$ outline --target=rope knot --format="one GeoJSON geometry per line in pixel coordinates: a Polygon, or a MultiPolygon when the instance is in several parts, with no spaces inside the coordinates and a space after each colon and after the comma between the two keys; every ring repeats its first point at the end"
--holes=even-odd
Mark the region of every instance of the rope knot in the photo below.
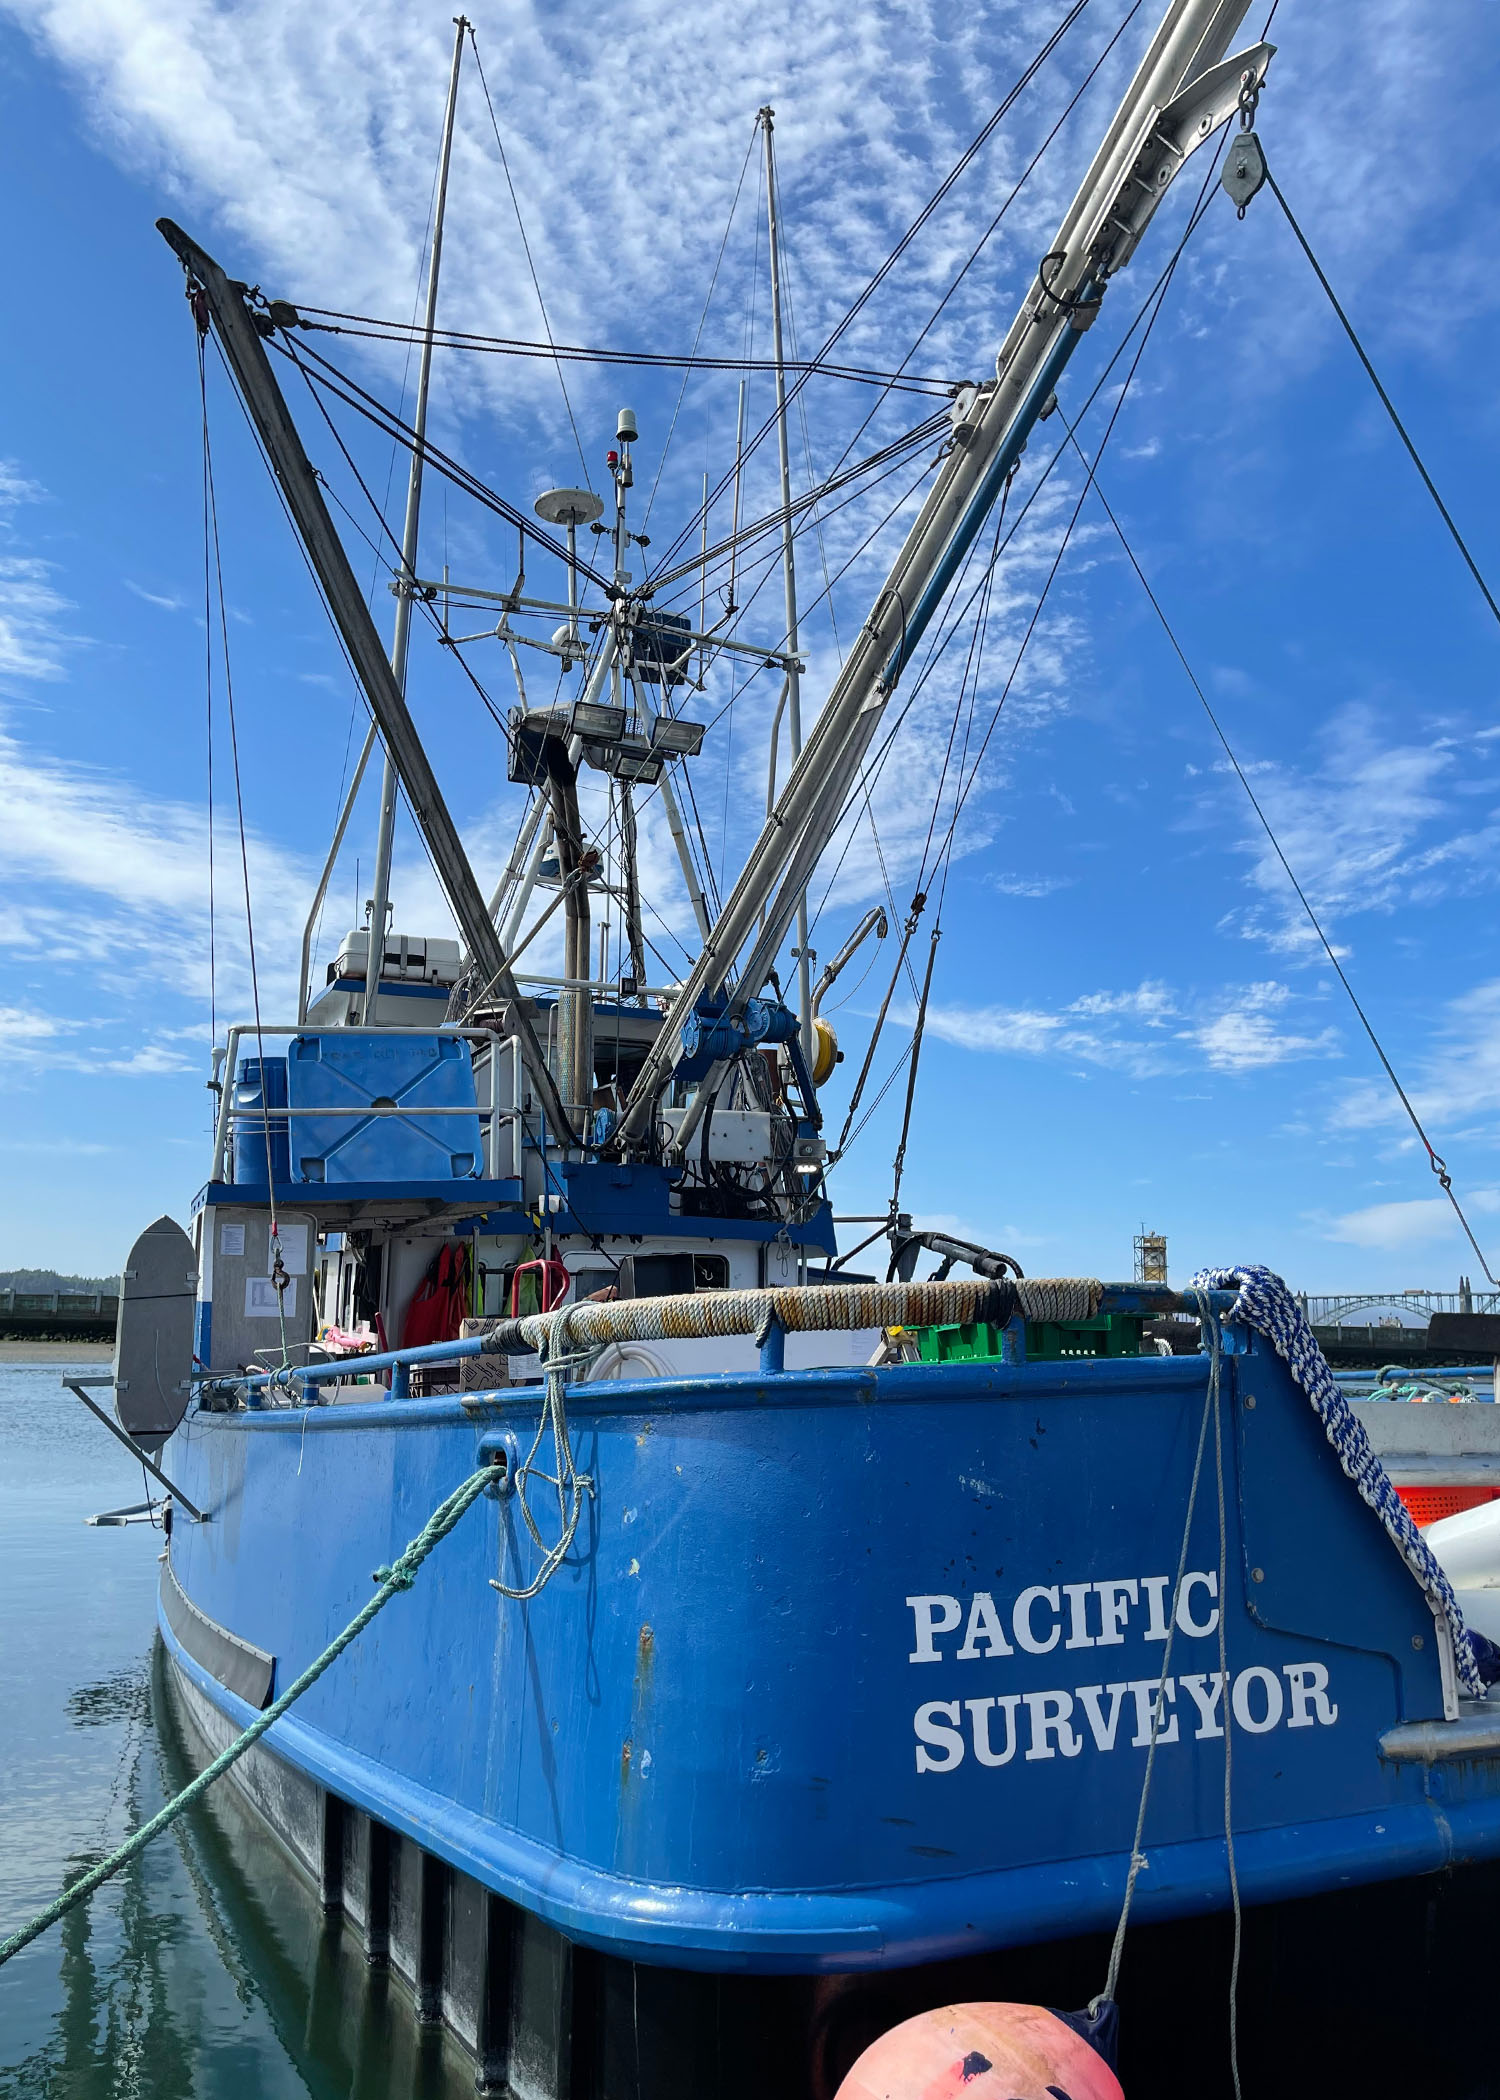
{"type": "Polygon", "coordinates": [[[416,1571],[403,1557],[394,1564],[378,1568],[371,1577],[375,1583],[387,1586],[395,1590],[409,1590],[415,1585],[416,1571]]]}

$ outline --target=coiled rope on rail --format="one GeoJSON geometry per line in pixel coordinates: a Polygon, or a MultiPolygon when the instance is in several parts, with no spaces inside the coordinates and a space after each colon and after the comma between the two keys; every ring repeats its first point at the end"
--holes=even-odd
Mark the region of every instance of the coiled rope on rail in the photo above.
{"type": "Polygon", "coordinates": [[[1260,1265],[1246,1264],[1201,1270],[1191,1279],[1190,1290],[1237,1289],[1238,1296],[1226,1319],[1259,1332],[1268,1339],[1311,1404],[1344,1471],[1366,1504],[1375,1512],[1438,1619],[1449,1630],[1458,1682],[1471,1697],[1484,1697],[1486,1687],[1453,1586],[1394,1487],[1363,1426],[1334,1377],[1300,1307],[1281,1277],[1260,1265]]]}
{"type": "Polygon", "coordinates": [[[274,1724],[316,1682],[394,1596],[412,1587],[422,1563],[479,1497],[504,1474],[503,1459],[477,1470],[438,1507],[420,1532],[393,1563],[374,1572],[379,1589],[311,1665],[186,1787],[169,1801],[116,1850],[69,1887],[26,1925],[0,1943],[0,1967],[116,1874],[177,1819],[274,1724]]]}
{"type": "Polygon", "coordinates": [[[717,1291],[569,1306],[561,1311],[493,1322],[487,1344],[498,1351],[532,1349],[546,1362],[554,1344],[573,1350],[598,1349],[615,1342],[750,1336],[761,1342],[775,1326],[795,1333],[987,1322],[1001,1326],[1016,1315],[1036,1321],[1072,1321],[1094,1317],[1102,1300],[1104,1285],[1095,1278],[971,1279],[717,1291]]]}

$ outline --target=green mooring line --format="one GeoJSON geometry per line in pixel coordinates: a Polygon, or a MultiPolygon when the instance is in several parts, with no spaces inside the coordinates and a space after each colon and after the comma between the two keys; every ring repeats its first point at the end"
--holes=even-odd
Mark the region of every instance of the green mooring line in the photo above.
{"type": "Polygon", "coordinates": [[[412,1587],[421,1564],[503,1469],[503,1462],[477,1470],[439,1506],[422,1530],[392,1565],[375,1571],[374,1579],[380,1586],[373,1597],[309,1667],[183,1790],[168,1802],[114,1852],[70,1886],[30,1922],[0,1943],[0,1967],[119,1871],[189,1807],[263,1735],[330,1666],[395,1595],[412,1587]]]}

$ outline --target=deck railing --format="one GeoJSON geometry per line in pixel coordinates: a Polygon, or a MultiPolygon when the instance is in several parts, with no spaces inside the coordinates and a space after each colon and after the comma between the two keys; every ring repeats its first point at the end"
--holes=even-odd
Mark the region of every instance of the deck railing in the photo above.
{"type": "Polygon", "coordinates": [[[499,1101],[500,1051],[515,1040],[488,1029],[464,1027],[422,1028],[391,1027],[321,1031],[304,1024],[245,1023],[230,1027],[222,1050],[215,1046],[214,1059],[219,1101],[210,1183],[222,1183],[235,1121],[273,1125],[294,1117],[356,1117],[362,1119],[392,1118],[419,1122],[435,1116],[478,1116],[484,1128],[486,1178],[499,1180],[499,1126],[521,1123],[521,1065],[518,1053],[511,1056],[512,1098],[508,1106],[499,1101]],[[453,1036],[488,1045],[488,1100],[471,1106],[376,1106],[365,1104],[296,1108],[262,1102],[238,1106],[234,1100],[236,1063],[242,1043],[315,1033],[337,1033],[340,1039],[453,1036]]]}
{"type": "Polygon", "coordinates": [[[0,1316],[30,1316],[51,1314],[77,1318],[116,1318],[118,1313],[118,1294],[102,1292],[32,1292],[0,1288],[0,1316]]]}

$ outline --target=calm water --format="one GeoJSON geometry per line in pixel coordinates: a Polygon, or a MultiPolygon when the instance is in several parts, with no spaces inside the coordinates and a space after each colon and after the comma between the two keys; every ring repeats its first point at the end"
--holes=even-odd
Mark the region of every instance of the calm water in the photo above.
{"type": "MultiPolygon", "coordinates": [[[[415,2029],[398,1986],[367,1970],[357,1942],[323,1917],[302,1881],[223,1783],[113,1882],[0,1971],[0,2100],[273,2100],[299,2095],[356,2100],[454,2100],[473,2091],[472,2075],[443,2036],[415,2029]]],[[[63,1884],[115,1846],[193,1775],[162,1688],[153,1644],[160,1533],[144,1523],[117,1530],[84,1528],[88,1514],[143,1500],[141,1469],[59,1384],[64,1366],[0,1365],[0,1938],[41,1908],[63,1884]]]]}

